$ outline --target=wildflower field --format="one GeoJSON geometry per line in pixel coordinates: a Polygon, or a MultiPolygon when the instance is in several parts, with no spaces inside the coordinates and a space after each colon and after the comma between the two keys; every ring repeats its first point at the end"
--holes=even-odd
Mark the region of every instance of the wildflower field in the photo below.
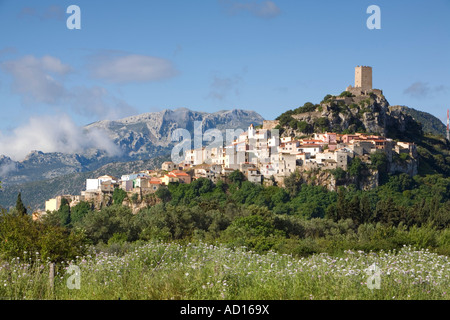
{"type": "Polygon", "coordinates": [[[370,253],[346,251],[341,257],[333,257],[326,254],[317,254],[303,259],[271,252],[262,255],[243,249],[232,249],[204,244],[149,243],[135,248],[126,254],[121,255],[95,251],[74,261],[65,262],[56,266],[54,281],[49,282],[49,264],[38,259],[33,264],[16,259],[0,265],[0,298],[5,299],[108,300],[112,299],[133,300],[149,299],[156,300],[184,299],[213,300],[269,300],[342,299],[415,299],[426,300],[449,299],[450,277],[450,257],[437,255],[426,250],[415,250],[408,246],[398,251],[370,253]],[[68,289],[72,274],[67,271],[71,264],[79,267],[79,289],[68,289]],[[379,289],[371,287],[370,267],[376,265],[379,271],[379,289]]]}

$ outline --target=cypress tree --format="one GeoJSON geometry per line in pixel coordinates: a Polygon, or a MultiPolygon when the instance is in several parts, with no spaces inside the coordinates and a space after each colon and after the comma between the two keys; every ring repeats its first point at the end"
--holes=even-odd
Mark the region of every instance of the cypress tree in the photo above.
{"type": "Polygon", "coordinates": [[[27,214],[27,210],[22,201],[21,197],[21,193],[19,193],[17,198],[16,205],[16,209],[18,214],[22,216],[25,216],[27,214]]]}

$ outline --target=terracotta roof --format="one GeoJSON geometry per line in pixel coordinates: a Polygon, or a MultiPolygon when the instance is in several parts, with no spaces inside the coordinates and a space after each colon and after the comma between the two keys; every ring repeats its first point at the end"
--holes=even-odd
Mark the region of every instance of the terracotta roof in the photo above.
{"type": "Polygon", "coordinates": [[[189,176],[188,174],[183,171],[173,171],[169,173],[176,175],[174,176],[189,176]]]}
{"type": "Polygon", "coordinates": [[[302,140],[303,142],[307,141],[308,142],[324,142],[322,140],[316,139],[306,139],[302,140]]]}

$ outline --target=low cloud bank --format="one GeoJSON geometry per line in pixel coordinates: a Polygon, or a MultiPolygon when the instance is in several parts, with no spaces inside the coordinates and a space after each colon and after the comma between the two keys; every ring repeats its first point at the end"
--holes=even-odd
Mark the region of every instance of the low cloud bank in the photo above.
{"type": "Polygon", "coordinates": [[[47,116],[31,117],[27,123],[13,130],[12,134],[6,135],[0,132],[0,154],[5,155],[16,161],[22,160],[33,150],[41,151],[45,153],[57,152],[66,153],[81,153],[91,148],[103,150],[112,156],[120,154],[120,148],[110,140],[106,133],[98,129],[88,131],[76,125],[68,115],[53,115],[47,116]]]}

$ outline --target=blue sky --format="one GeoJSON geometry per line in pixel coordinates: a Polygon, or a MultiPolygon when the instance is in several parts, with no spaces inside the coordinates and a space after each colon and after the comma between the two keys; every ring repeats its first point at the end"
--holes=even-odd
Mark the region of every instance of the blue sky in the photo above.
{"type": "Polygon", "coordinates": [[[48,138],[61,136],[72,139],[80,126],[103,119],[114,119],[147,112],[184,107],[194,110],[211,112],[237,108],[258,111],[265,119],[273,119],[286,110],[298,107],[308,101],[318,103],[327,93],[338,94],[354,81],[354,69],[357,64],[373,66],[373,86],[382,90],[391,105],[404,105],[430,113],[445,121],[450,91],[450,0],[413,1],[385,0],[309,1],[287,0],[150,0],[110,1],[60,0],[48,1],[0,0],[0,109],[0,153],[19,159],[31,149],[41,149],[45,152],[59,151],[62,142],[48,138]],[[68,30],[66,8],[73,4],[81,8],[81,30],[68,30]],[[381,30],[370,30],[365,26],[369,15],[365,12],[370,5],[378,5],[381,10],[381,30]],[[33,139],[24,140],[23,136],[34,132],[33,139]]]}

